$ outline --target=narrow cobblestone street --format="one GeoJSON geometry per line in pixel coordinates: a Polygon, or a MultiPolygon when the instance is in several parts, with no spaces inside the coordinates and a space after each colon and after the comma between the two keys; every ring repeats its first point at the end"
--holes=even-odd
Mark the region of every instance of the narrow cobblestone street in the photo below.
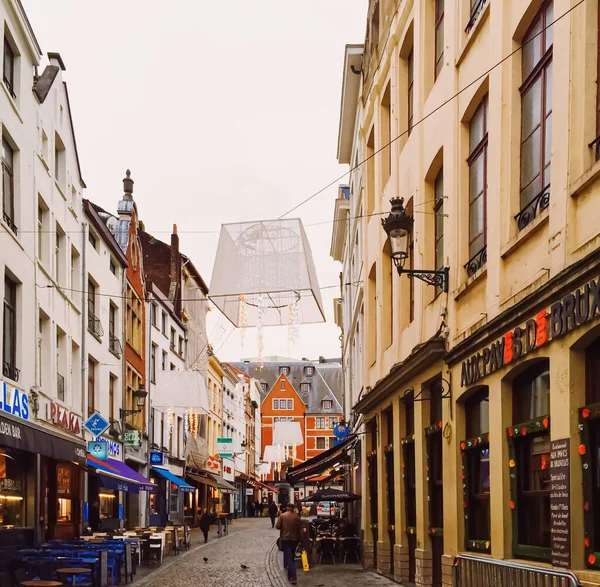
{"type": "MultiPolygon", "coordinates": [[[[268,518],[246,518],[233,521],[229,535],[220,539],[216,537],[216,532],[212,528],[208,544],[202,544],[201,535],[195,535],[192,550],[177,556],[168,556],[161,567],[145,577],[138,577],[135,582],[135,587],[195,587],[199,585],[237,587],[282,587],[288,584],[282,566],[282,556],[274,547],[279,532],[271,527],[268,518]],[[249,568],[244,569],[241,564],[249,568]]],[[[298,585],[309,587],[344,587],[353,582],[362,587],[378,587],[397,584],[377,574],[364,571],[360,565],[339,565],[314,566],[307,574],[298,569],[298,585]]]]}

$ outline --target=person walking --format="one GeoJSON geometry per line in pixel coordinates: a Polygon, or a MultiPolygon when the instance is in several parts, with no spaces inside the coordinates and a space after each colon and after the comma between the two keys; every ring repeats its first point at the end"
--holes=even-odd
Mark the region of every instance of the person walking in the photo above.
{"type": "Polygon", "coordinates": [[[288,576],[288,580],[292,585],[296,585],[297,581],[297,577],[295,563],[295,553],[297,545],[301,538],[301,520],[297,513],[294,512],[294,503],[288,503],[285,512],[278,518],[276,527],[280,530],[280,538],[284,555],[284,566],[287,570],[288,576]]]}
{"type": "Polygon", "coordinates": [[[208,512],[208,511],[205,507],[201,516],[199,520],[199,525],[204,537],[204,543],[207,543],[208,539],[208,535],[211,523],[211,517],[208,512]]]}
{"type": "Polygon", "coordinates": [[[271,502],[268,507],[268,511],[270,519],[271,519],[272,527],[273,529],[275,526],[275,521],[277,517],[278,512],[278,508],[275,502],[271,502]]]}

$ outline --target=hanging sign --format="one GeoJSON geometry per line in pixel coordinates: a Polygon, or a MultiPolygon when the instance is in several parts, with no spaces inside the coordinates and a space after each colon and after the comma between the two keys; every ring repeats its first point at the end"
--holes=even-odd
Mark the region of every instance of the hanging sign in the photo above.
{"type": "Polygon", "coordinates": [[[552,566],[567,568],[571,568],[571,542],[570,509],[570,438],[551,441],[550,468],[550,479],[551,483],[550,498],[551,532],[551,546],[552,566]]]}
{"type": "Polygon", "coordinates": [[[108,456],[108,445],[106,442],[96,441],[87,441],[87,452],[94,457],[100,460],[107,460],[108,456]]]}
{"type": "Polygon", "coordinates": [[[246,495],[249,496],[253,496],[254,494],[254,489],[250,487],[248,488],[246,488],[246,495]]]}
{"type": "Polygon", "coordinates": [[[130,447],[141,447],[141,432],[138,430],[131,430],[124,432],[123,437],[125,446],[130,447]]]}
{"type": "Polygon", "coordinates": [[[164,463],[164,455],[162,452],[156,451],[151,451],[150,454],[150,464],[153,466],[162,466],[164,463]]]}
{"type": "Polygon", "coordinates": [[[102,416],[98,412],[94,412],[83,424],[83,427],[87,430],[96,438],[100,436],[110,427],[110,423],[102,416]]]}
{"type": "Polygon", "coordinates": [[[217,445],[217,454],[221,457],[233,457],[233,438],[217,438],[216,447],[217,445]]]}

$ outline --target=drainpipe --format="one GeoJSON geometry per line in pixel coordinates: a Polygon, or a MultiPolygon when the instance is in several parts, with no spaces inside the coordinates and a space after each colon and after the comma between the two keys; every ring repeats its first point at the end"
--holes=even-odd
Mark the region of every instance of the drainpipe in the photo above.
{"type": "MultiPolygon", "coordinates": [[[[82,267],[81,271],[82,275],[81,284],[82,282],[82,297],[81,306],[82,310],[81,337],[81,397],[82,417],[85,422],[86,416],[86,372],[88,363],[86,355],[86,336],[88,315],[87,314],[87,264],[86,257],[87,243],[88,235],[87,237],[88,223],[82,222],[82,244],[81,249],[82,267]]],[[[88,491],[88,477],[87,472],[83,475],[84,479],[83,485],[84,489],[83,496],[83,504],[87,503],[88,491]]],[[[82,531],[84,522],[83,517],[84,506],[82,510],[80,531],[82,531]]],[[[85,432],[82,425],[81,434],[85,440],[85,432]]]]}

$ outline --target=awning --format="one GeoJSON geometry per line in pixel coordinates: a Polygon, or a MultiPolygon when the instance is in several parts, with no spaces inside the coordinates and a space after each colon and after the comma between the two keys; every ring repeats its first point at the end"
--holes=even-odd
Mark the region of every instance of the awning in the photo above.
{"type": "Polygon", "coordinates": [[[188,473],[187,476],[190,479],[194,482],[199,483],[210,486],[211,487],[218,488],[218,483],[211,478],[205,477],[199,475],[188,473]]]}
{"type": "Polygon", "coordinates": [[[345,441],[322,453],[306,461],[295,467],[289,468],[286,477],[289,484],[293,486],[299,482],[311,477],[322,474],[325,471],[332,468],[341,463],[349,459],[348,451],[353,448],[357,440],[357,436],[353,435],[348,437],[345,441]]]}
{"type": "Polygon", "coordinates": [[[279,490],[273,487],[261,482],[262,481],[252,479],[248,483],[249,485],[272,492],[276,494],[279,494],[279,490]]]}
{"type": "Polygon", "coordinates": [[[223,492],[235,492],[238,490],[222,477],[214,473],[210,473],[210,476],[214,479],[217,484],[218,489],[223,492]]]}
{"type": "Polygon", "coordinates": [[[109,489],[121,490],[138,494],[139,490],[152,491],[156,490],[157,486],[122,462],[114,459],[100,460],[89,454],[87,456],[87,463],[102,479],[103,486],[109,489]]]}
{"type": "Polygon", "coordinates": [[[178,486],[178,489],[183,492],[194,492],[195,488],[188,484],[184,480],[170,472],[170,470],[159,467],[153,467],[153,470],[171,482],[178,486]]]}

